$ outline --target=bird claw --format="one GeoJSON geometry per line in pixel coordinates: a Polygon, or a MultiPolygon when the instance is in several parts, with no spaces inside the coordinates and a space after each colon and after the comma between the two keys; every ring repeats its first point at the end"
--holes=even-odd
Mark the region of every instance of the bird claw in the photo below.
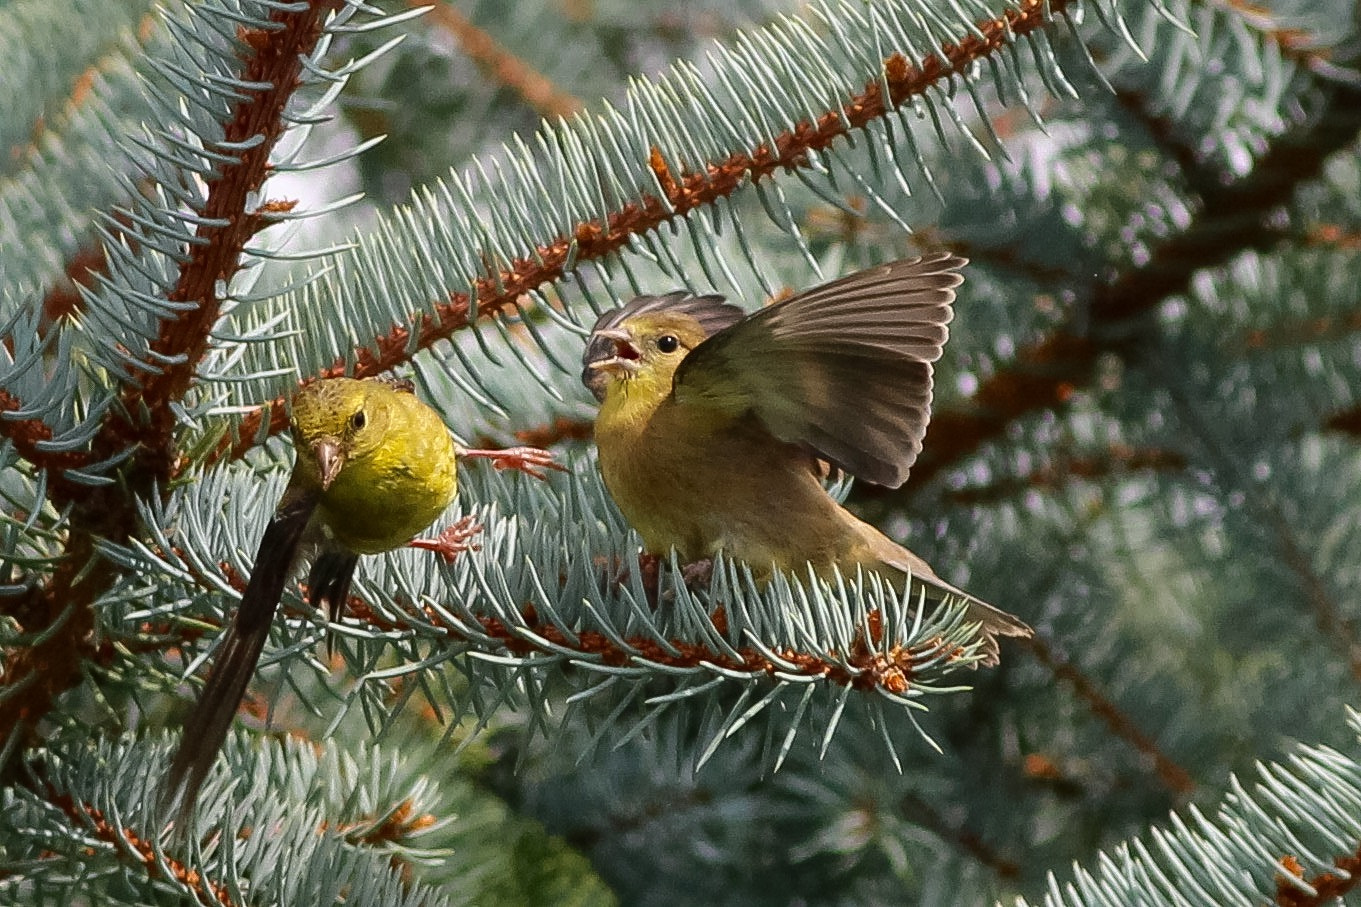
{"type": "Polygon", "coordinates": [[[460,451],[460,455],[465,458],[478,458],[489,459],[495,470],[515,469],[540,480],[547,479],[546,468],[566,472],[564,467],[556,463],[552,452],[533,447],[513,447],[502,449],[489,450],[483,449],[465,449],[460,451]]]}
{"type": "Polygon", "coordinates": [[[470,541],[483,530],[482,524],[478,523],[474,515],[468,514],[444,529],[433,539],[418,538],[411,541],[409,546],[414,548],[433,551],[441,556],[446,563],[451,563],[458,555],[470,550],[481,550],[481,545],[470,541]]]}
{"type": "Polygon", "coordinates": [[[714,563],[712,558],[705,558],[700,560],[689,562],[681,566],[681,572],[683,580],[687,588],[706,587],[711,584],[713,575],[714,563]]]}
{"type": "MultiPolygon", "coordinates": [[[[643,588],[650,604],[655,607],[659,601],[661,582],[661,568],[665,562],[662,557],[642,551],[638,557],[638,569],[643,588]]],[[[714,565],[711,557],[681,565],[680,572],[681,581],[687,588],[706,587],[711,583],[714,565]]],[[[626,573],[621,573],[618,582],[625,582],[626,573]]]]}

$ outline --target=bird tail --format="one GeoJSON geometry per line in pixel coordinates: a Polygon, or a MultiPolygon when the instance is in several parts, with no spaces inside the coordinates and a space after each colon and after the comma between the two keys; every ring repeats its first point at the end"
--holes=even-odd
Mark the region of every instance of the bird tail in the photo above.
{"type": "Polygon", "coordinates": [[[228,733],[247,686],[252,677],[270,629],[272,619],[316,503],[316,495],[286,493],[262,538],[256,563],[200,697],[185,726],[178,749],[160,794],[159,808],[163,817],[173,815],[178,833],[186,832],[192,821],[198,794],[228,733]]]}
{"type": "MultiPolygon", "coordinates": [[[[1030,638],[1034,630],[1016,616],[995,607],[941,579],[924,559],[889,539],[872,526],[862,523],[861,536],[873,553],[873,558],[884,565],[907,574],[936,592],[956,595],[968,601],[965,621],[979,624],[982,658],[980,662],[983,666],[991,667],[998,664],[1000,655],[998,637],[1030,638]]],[[[943,596],[931,595],[928,590],[928,597],[938,599],[943,596]]]]}

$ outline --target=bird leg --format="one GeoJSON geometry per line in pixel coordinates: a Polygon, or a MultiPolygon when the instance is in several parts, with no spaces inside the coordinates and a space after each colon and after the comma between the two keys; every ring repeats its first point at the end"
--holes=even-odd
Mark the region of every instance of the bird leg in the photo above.
{"type": "Polygon", "coordinates": [[[460,554],[469,550],[480,550],[482,546],[470,541],[484,529],[473,514],[467,514],[443,530],[434,539],[420,538],[414,539],[408,543],[409,547],[436,552],[449,564],[460,554]]]}
{"type": "Polygon", "coordinates": [[[640,580],[649,604],[654,609],[658,604],[660,585],[660,567],[663,560],[656,555],[645,552],[641,552],[638,558],[638,564],[640,580]]]}
{"type": "Polygon", "coordinates": [[[458,452],[462,458],[482,458],[490,460],[494,469],[515,469],[541,480],[546,479],[547,475],[544,469],[553,469],[566,472],[565,468],[554,462],[552,452],[532,447],[514,447],[502,449],[470,449],[460,448],[458,452]]]}
{"type": "MultiPolygon", "coordinates": [[[[660,586],[661,566],[664,562],[663,558],[643,551],[638,558],[638,565],[641,582],[650,604],[656,608],[660,595],[660,586]]],[[[710,557],[680,565],[680,577],[685,586],[690,589],[707,587],[711,582],[714,564],[710,557]]],[[[619,582],[624,582],[627,574],[621,574],[619,582]]]]}
{"type": "Polygon", "coordinates": [[[681,572],[683,580],[687,588],[708,587],[712,580],[714,565],[712,558],[705,558],[687,563],[681,566],[681,572]]]}

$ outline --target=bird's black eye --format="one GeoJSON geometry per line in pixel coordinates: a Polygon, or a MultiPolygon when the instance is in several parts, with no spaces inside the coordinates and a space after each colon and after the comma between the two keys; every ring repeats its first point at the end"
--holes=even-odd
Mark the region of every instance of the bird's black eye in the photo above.
{"type": "Polygon", "coordinates": [[[658,338],[657,343],[658,350],[663,353],[671,353],[677,350],[680,344],[678,339],[675,335],[666,334],[658,338]]]}
{"type": "Polygon", "coordinates": [[[357,431],[363,429],[366,423],[366,414],[361,410],[354,413],[349,420],[350,429],[357,431]]]}

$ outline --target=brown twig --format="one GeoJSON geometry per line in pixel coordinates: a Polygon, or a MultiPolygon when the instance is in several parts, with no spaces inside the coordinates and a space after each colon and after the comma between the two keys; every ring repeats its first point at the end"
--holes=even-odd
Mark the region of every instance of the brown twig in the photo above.
{"type": "Polygon", "coordinates": [[[1316,71],[1330,64],[1329,53],[1332,41],[1325,43],[1302,29],[1280,26],[1270,10],[1254,0],[1208,0],[1209,5],[1218,7],[1237,17],[1262,36],[1265,42],[1280,48],[1283,56],[1310,70],[1316,71]]]}
{"type": "Polygon", "coordinates": [[[1361,681],[1361,637],[1354,622],[1348,618],[1314,567],[1313,561],[1297,540],[1288,520],[1273,503],[1267,502],[1260,509],[1265,524],[1274,534],[1285,564],[1295,575],[1300,583],[1321,635],[1342,651],[1354,680],[1361,681]]]}
{"type": "Polygon", "coordinates": [[[1160,750],[1156,743],[1136,726],[1133,720],[1099,689],[1095,681],[1088,677],[1073,663],[1053,650],[1039,635],[1030,638],[1018,640],[1019,644],[1029,648],[1039,661],[1057,677],[1070,683],[1077,694],[1116,736],[1127,741],[1139,752],[1151,760],[1158,776],[1171,791],[1180,797],[1188,796],[1195,791],[1195,782],[1187,771],[1160,750]]]}
{"type": "Polygon", "coordinates": [[[1137,449],[1114,445],[1102,456],[1060,456],[1050,463],[1037,467],[1026,474],[1000,480],[985,486],[946,490],[943,495],[944,500],[961,505],[975,505],[996,502],[1034,489],[1054,489],[1066,486],[1076,480],[1093,480],[1141,471],[1176,471],[1186,468],[1185,456],[1176,451],[1159,448],[1137,449]]]}
{"type": "Polygon", "coordinates": [[[1282,907],[1319,907],[1342,903],[1345,896],[1356,888],[1361,881],[1361,846],[1354,853],[1333,860],[1338,872],[1324,872],[1304,880],[1303,868],[1296,858],[1288,855],[1282,858],[1281,862],[1296,879],[1303,882],[1315,891],[1311,894],[1278,874],[1275,902],[1282,907]]]}
{"type": "Polygon", "coordinates": [[[1334,413],[1324,421],[1324,426],[1327,430],[1339,432],[1356,437],[1361,437],[1361,406],[1354,406],[1334,413]]]}
{"type": "Polygon", "coordinates": [[[1316,224],[1305,232],[1305,244],[1331,248],[1341,251],[1354,252],[1361,251],[1361,231],[1351,230],[1336,224],[1316,224]]]}
{"type": "Polygon", "coordinates": [[[1242,335],[1241,346],[1248,350],[1278,349],[1290,346],[1323,343],[1344,338],[1361,330],[1361,308],[1355,308],[1349,311],[1343,311],[1297,321],[1275,324],[1268,328],[1253,329],[1242,335]]]}
{"type": "MultiPolygon", "coordinates": [[[[557,87],[552,81],[505,47],[444,0],[431,6],[427,16],[455,38],[464,51],[479,67],[496,81],[515,91],[535,110],[546,117],[568,117],[582,109],[583,105],[579,99],[557,87]]],[[[409,7],[429,6],[427,0],[407,0],[409,7]]]]}
{"type": "Polygon", "coordinates": [[[163,854],[159,856],[151,843],[143,839],[133,829],[112,825],[100,810],[58,792],[49,785],[47,793],[49,801],[60,809],[74,822],[83,827],[97,839],[108,844],[115,853],[124,859],[135,859],[151,879],[160,876],[164,867],[180,883],[194,890],[201,900],[213,902],[226,907],[235,905],[225,884],[212,881],[163,854]]]}
{"type": "Polygon", "coordinates": [[[900,811],[917,824],[957,847],[963,852],[991,870],[1003,879],[1015,879],[1020,876],[1021,868],[1016,861],[1005,858],[999,854],[975,832],[961,824],[949,822],[927,801],[913,794],[904,794],[900,800],[900,811]]]}
{"type": "MultiPolygon", "coordinates": [[[[652,148],[648,162],[666,198],[644,193],[605,218],[578,223],[572,232],[537,247],[532,253],[505,263],[475,282],[476,308],[467,293],[454,293],[448,300],[432,304],[433,314],[418,312],[409,324],[399,324],[356,353],[353,377],[377,375],[407,361],[412,354],[452,335],[478,318],[500,310],[519,297],[564,276],[569,263],[598,259],[624,249],[633,239],[779,172],[808,166],[809,152],[821,150],[902,106],[1024,36],[1039,29],[1067,8],[1070,0],[1022,0],[1001,18],[977,22],[975,30],[957,43],[943,45],[941,54],[928,54],[918,66],[899,53],[884,60],[884,72],[868,80],[863,90],[812,120],[803,120],[777,138],[750,151],[734,152],[722,161],[685,164],[673,157],[677,150],[652,148]]],[[[240,457],[253,446],[261,426],[263,408],[243,418],[236,443],[225,442],[217,456],[240,457]]],[[[269,434],[280,432],[287,423],[282,399],[270,403],[269,434]]],[[[344,362],[338,362],[322,373],[324,377],[347,373],[344,362]]]]}
{"type": "Polygon", "coordinates": [[[1008,366],[984,380],[970,401],[938,410],[932,417],[925,446],[913,468],[908,488],[920,487],[937,474],[1002,435],[1009,424],[1030,413],[1047,409],[1056,409],[1067,403],[1078,387],[1088,385],[1100,350],[1092,339],[1058,330],[1047,338],[1021,350],[1008,366]]]}

